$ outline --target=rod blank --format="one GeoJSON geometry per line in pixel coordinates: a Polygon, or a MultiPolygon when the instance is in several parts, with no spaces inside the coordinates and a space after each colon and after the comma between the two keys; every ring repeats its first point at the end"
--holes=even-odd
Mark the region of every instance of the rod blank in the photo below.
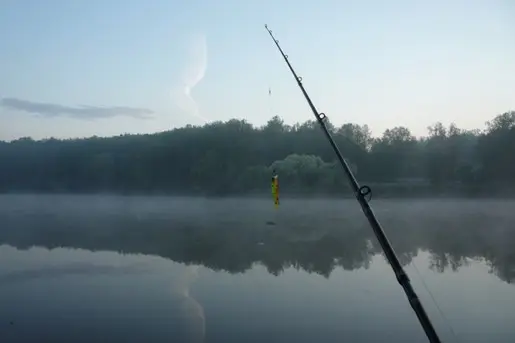
{"type": "Polygon", "coordinates": [[[385,254],[388,261],[391,266],[400,285],[402,286],[411,306],[416,314],[425,333],[431,343],[439,343],[441,342],[424,308],[412,286],[409,278],[402,267],[388,239],[370,206],[367,196],[371,196],[371,188],[365,185],[360,186],[349,166],[343,157],[339,149],[327,127],[325,121],[327,117],[324,113],[319,113],[313,103],[306,91],[302,83],[302,78],[298,76],[289,61],[288,57],[281,48],[278,40],[273,36],[272,32],[265,23],[265,27],[283,57],[317,120],[334,151],[346,175],[350,185],[369,223],[385,254]]]}

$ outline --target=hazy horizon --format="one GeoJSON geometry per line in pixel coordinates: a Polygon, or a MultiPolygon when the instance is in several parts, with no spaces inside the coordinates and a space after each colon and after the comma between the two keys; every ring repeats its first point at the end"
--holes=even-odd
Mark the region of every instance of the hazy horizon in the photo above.
{"type": "MultiPolygon", "coordinates": [[[[76,139],[106,138],[113,138],[125,135],[152,135],[166,132],[170,132],[175,129],[185,128],[189,125],[192,125],[196,127],[203,127],[216,122],[226,123],[231,120],[248,120],[240,118],[230,118],[225,120],[215,120],[211,122],[203,124],[190,124],[190,123],[180,126],[174,127],[152,132],[123,132],[105,135],[101,135],[93,133],[89,135],[68,137],[54,136],[48,136],[36,137],[28,135],[23,136],[23,135],[7,139],[0,138],[0,142],[7,142],[7,143],[15,141],[19,139],[29,138],[35,141],[43,141],[53,139],[61,140],[76,139]]],[[[484,122],[486,123],[482,127],[474,128],[466,128],[460,127],[460,129],[473,131],[477,129],[481,132],[485,129],[487,129],[486,122],[495,118],[493,116],[484,122]]],[[[428,129],[427,127],[425,132],[421,132],[421,134],[416,135],[412,133],[415,139],[423,139],[430,136],[428,129]]],[[[316,121],[315,117],[306,119],[305,122],[283,123],[292,127],[297,124],[303,124],[309,121],[316,121]]],[[[376,132],[372,131],[371,138],[381,138],[384,132],[376,132]]],[[[258,125],[251,123],[255,129],[261,129],[265,128],[266,124],[258,125]]],[[[384,129],[390,129],[403,125],[393,125],[384,129]]],[[[370,129],[371,124],[363,123],[363,125],[367,125],[370,129]]],[[[436,123],[436,121],[427,125],[429,126],[436,123]]],[[[341,124],[349,124],[345,122],[341,124]]]]}
{"type": "Polygon", "coordinates": [[[400,125],[408,127],[416,137],[425,135],[427,126],[439,121],[446,125],[452,122],[465,129],[483,128],[486,121],[515,107],[512,84],[515,79],[515,25],[511,19],[515,13],[515,5],[506,0],[484,2],[438,1],[423,4],[402,0],[387,4],[377,1],[347,3],[330,0],[314,3],[273,2],[268,0],[240,3],[230,0],[215,3],[201,0],[180,4],[158,0],[149,4],[134,1],[74,2],[56,0],[43,3],[31,2],[8,2],[0,4],[0,39],[3,43],[3,52],[0,56],[0,140],[10,140],[29,136],[35,139],[110,136],[160,132],[189,124],[196,125],[239,117],[259,127],[276,114],[289,125],[314,119],[308,106],[263,25],[268,24],[287,53],[319,110],[327,114],[336,127],[349,122],[369,125],[374,136],[380,136],[385,129],[400,125]]]}

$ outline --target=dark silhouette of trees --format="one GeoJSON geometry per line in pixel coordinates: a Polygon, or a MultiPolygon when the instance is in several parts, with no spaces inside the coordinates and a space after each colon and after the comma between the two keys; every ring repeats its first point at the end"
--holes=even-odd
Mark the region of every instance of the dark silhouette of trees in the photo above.
{"type": "MultiPolygon", "coordinates": [[[[257,128],[243,120],[232,120],[212,123],[201,127],[189,126],[151,135],[124,135],[108,138],[93,137],[85,139],[58,140],[52,138],[39,141],[23,138],[9,142],[0,142],[0,192],[102,192],[219,195],[269,193],[269,179],[273,168],[277,169],[281,177],[281,192],[283,196],[314,194],[345,194],[348,190],[345,178],[335,160],[334,154],[315,121],[288,126],[277,116],[270,119],[265,126],[257,128]]],[[[354,170],[359,181],[374,185],[375,194],[388,196],[454,194],[478,195],[511,194],[515,191],[515,111],[499,115],[487,123],[486,129],[469,131],[461,129],[452,124],[447,128],[440,122],[428,127],[428,137],[415,138],[407,127],[396,127],[387,130],[378,138],[373,138],[367,125],[345,124],[340,127],[329,126],[337,143],[354,170]]]]}

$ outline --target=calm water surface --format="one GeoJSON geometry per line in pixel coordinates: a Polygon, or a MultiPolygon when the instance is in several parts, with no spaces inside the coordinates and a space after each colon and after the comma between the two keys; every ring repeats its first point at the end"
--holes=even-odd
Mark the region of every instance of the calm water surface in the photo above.
{"type": "MultiPolygon", "coordinates": [[[[93,196],[0,196],[0,342],[377,342],[427,342],[418,322],[355,201],[285,200],[278,211],[269,200],[93,196]]],[[[418,200],[400,201],[373,200],[372,205],[444,342],[515,342],[515,201],[418,200]]]]}

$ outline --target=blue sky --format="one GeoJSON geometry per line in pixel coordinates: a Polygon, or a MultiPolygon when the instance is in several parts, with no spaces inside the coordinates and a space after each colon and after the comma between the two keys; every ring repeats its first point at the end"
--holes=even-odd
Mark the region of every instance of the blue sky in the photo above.
{"type": "Polygon", "coordinates": [[[309,109],[287,68],[263,26],[266,22],[277,36],[320,111],[324,111],[335,125],[351,122],[369,125],[375,135],[380,135],[386,128],[401,125],[408,126],[416,136],[425,134],[427,126],[437,121],[447,124],[453,121],[463,128],[480,128],[495,115],[515,108],[515,3],[509,0],[359,1],[330,0],[314,1],[159,0],[143,1],[86,0],[69,1],[7,0],[0,3],[0,139],[8,140],[23,136],[38,138],[59,137],[109,136],[125,133],[150,133],[188,124],[203,124],[207,121],[243,118],[256,125],[263,125],[273,115],[280,115],[288,124],[313,119],[309,109]],[[193,101],[186,96],[184,90],[189,81],[193,101]]]}

